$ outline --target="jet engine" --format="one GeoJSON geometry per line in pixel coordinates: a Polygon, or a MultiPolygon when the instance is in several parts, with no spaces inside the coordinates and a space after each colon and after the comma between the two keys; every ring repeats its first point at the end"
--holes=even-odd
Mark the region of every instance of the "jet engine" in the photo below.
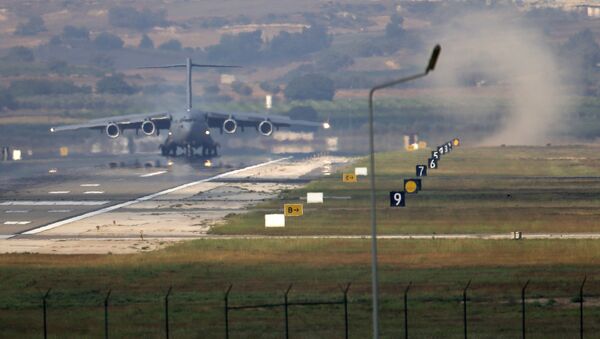
{"type": "Polygon", "coordinates": [[[264,121],[263,121],[259,124],[258,129],[261,134],[265,136],[269,136],[272,134],[273,130],[273,125],[270,121],[266,120],[264,121]]]}
{"type": "Polygon", "coordinates": [[[142,123],[141,128],[144,134],[149,136],[154,134],[156,131],[156,127],[155,123],[149,120],[147,120],[142,123]]]}
{"type": "Polygon", "coordinates": [[[223,123],[223,129],[226,133],[231,134],[235,133],[237,129],[237,123],[234,119],[230,118],[228,119],[226,119],[223,123]]]}
{"type": "Polygon", "coordinates": [[[121,130],[118,124],[113,123],[109,123],[106,127],[106,133],[108,136],[109,137],[114,139],[115,138],[119,137],[120,133],[121,135],[121,130]]]}

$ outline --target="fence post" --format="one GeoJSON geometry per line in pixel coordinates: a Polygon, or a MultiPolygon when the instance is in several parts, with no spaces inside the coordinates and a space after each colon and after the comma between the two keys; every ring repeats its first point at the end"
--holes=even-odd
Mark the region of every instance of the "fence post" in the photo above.
{"type": "Polygon", "coordinates": [[[289,331],[288,312],[288,294],[292,287],[292,284],[290,284],[284,294],[284,307],[285,327],[285,338],[288,339],[289,337],[289,331]]]}
{"type": "Polygon", "coordinates": [[[525,292],[530,280],[527,280],[527,281],[523,287],[522,288],[521,294],[522,308],[522,338],[525,339],[526,335],[526,323],[525,318],[526,320],[525,311],[525,292]]]}
{"type": "Polygon", "coordinates": [[[406,287],[404,291],[404,326],[405,338],[408,339],[408,292],[412,284],[412,280],[406,287]]]}
{"type": "Polygon", "coordinates": [[[345,333],[345,338],[348,339],[349,337],[349,330],[348,309],[348,299],[347,297],[348,291],[351,285],[351,283],[347,283],[346,288],[342,289],[343,293],[344,311],[344,315],[345,333]]]}
{"type": "Polygon", "coordinates": [[[109,335],[108,324],[108,304],[111,293],[111,289],[109,289],[107,294],[104,300],[104,325],[105,339],[108,339],[109,335]]]}
{"type": "Polygon", "coordinates": [[[584,335],[583,312],[583,289],[587,279],[587,275],[585,275],[580,287],[579,293],[580,313],[580,338],[582,339],[584,335]]]}
{"type": "Polygon", "coordinates": [[[470,279],[463,291],[463,313],[464,333],[464,338],[467,339],[468,334],[467,319],[467,291],[471,283],[470,279]]]}
{"type": "Polygon", "coordinates": [[[43,325],[44,339],[47,339],[47,299],[51,290],[51,288],[49,288],[43,297],[43,325]]]}
{"type": "Polygon", "coordinates": [[[224,311],[225,319],[224,317],[225,323],[225,339],[229,339],[229,327],[228,314],[229,310],[228,303],[228,297],[230,292],[232,288],[232,284],[230,284],[224,295],[224,311]]]}
{"type": "Polygon", "coordinates": [[[170,335],[169,326],[169,297],[171,293],[172,289],[172,286],[170,286],[165,297],[165,324],[166,338],[169,339],[170,335]]]}

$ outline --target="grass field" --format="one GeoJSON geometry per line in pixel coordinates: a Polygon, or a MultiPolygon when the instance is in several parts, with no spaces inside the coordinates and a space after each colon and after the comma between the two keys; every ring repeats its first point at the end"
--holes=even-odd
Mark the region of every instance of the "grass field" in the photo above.
{"type": "MultiPolygon", "coordinates": [[[[172,284],[170,323],[172,337],[224,337],[223,294],[229,284],[233,284],[230,305],[281,302],[288,284],[294,283],[289,300],[339,300],[342,295],[338,285],[351,282],[349,312],[350,336],[356,338],[368,337],[370,333],[370,261],[369,240],[303,239],[239,240],[199,240],[182,243],[160,251],[133,255],[86,255],[60,256],[25,254],[0,255],[0,326],[3,337],[39,337],[42,325],[41,296],[51,287],[48,316],[50,337],[101,337],[103,333],[103,297],[109,288],[113,289],[110,312],[111,335],[118,337],[164,337],[163,295],[172,284]]],[[[462,337],[462,290],[468,281],[473,280],[469,292],[469,334],[479,338],[518,337],[520,333],[520,290],[525,281],[532,279],[527,291],[528,337],[551,338],[577,337],[578,333],[578,290],[583,277],[587,275],[585,311],[586,334],[600,333],[600,242],[593,240],[535,240],[513,241],[478,240],[381,240],[379,244],[383,338],[397,338],[403,335],[403,291],[409,280],[413,283],[409,296],[409,330],[413,337],[462,337]]],[[[524,231],[593,231],[597,203],[598,179],[593,179],[600,160],[594,147],[509,148],[459,148],[440,162],[440,168],[424,181],[424,191],[410,198],[405,209],[389,210],[385,194],[389,185],[400,183],[427,154],[423,153],[388,153],[378,158],[380,196],[379,209],[381,233],[507,232],[518,229],[524,231]]],[[[368,229],[367,184],[343,185],[334,177],[314,182],[306,189],[283,193],[284,201],[300,196],[307,190],[323,189],[327,195],[352,196],[352,200],[335,200],[305,211],[306,215],[291,222],[290,227],[276,232],[286,234],[368,234],[368,229]]],[[[292,337],[313,338],[343,338],[343,314],[340,306],[304,307],[290,308],[290,329],[292,337]]],[[[283,336],[283,313],[281,309],[260,309],[253,311],[230,311],[231,338],[279,338],[283,336]]],[[[283,201],[267,202],[246,216],[232,216],[227,224],[214,231],[220,233],[264,233],[259,213],[278,208],[283,201]]]]}

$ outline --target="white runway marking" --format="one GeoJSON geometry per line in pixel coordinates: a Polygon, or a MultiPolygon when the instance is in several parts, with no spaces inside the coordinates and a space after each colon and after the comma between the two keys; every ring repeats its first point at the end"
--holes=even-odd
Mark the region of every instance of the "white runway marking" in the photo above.
{"type": "Polygon", "coordinates": [[[104,191],[85,191],[84,194],[104,194],[104,191]]]}
{"type": "Polygon", "coordinates": [[[140,175],[140,177],[150,177],[166,173],[168,172],[166,171],[162,170],[164,171],[159,171],[146,174],[140,175]]]}
{"type": "Polygon", "coordinates": [[[31,221],[6,221],[5,220],[4,225],[25,225],[31,223],[31,221]]]}
{"type": "Polygon", "coordinates": [[[59,209],[55,210],[50,210],[47,212],[52,213],[66,213],[71,212],[71,210],[65,209],[59,209]]]}
{"type": "Polygon", "coordinates": [[[30,230],[22,233],[28,235],[35,234],[49,230],[67,224],[112,211],[137,203],[153,199],[159,196],[171,193],[183,189],[199,184],[222,178],[231,175],[239,173],[248,170],[257,168],[290,159],[293,157],[286,157],[239,169],[217,175],[209,178],[196,181],[185,184],[136,199],[122,203],[110,206],[94,211],[60,221],[30,230]]]}
{"type": "Polygon", "coordinates": [[[47,193],[51,194],[67,194],[71,192],[69,191],[51,191],[47,193]]]}
{"type": "Polygon", "coordinates": [[[79,186],[84,187],[97,187],[101,185],[99,184],[82,184],[79,186]]]}
{"type": "Polygon", "coordinates": [[[27,210],[9,210],[5,211],[5,213],[26,213],[30,211],[27,210]]]}
{"type": "Polygon", "coordinates": [[[0,206],[94,206],[105,205],[111,201],[6,201],[1,203],[0,202],[0,206]]]}

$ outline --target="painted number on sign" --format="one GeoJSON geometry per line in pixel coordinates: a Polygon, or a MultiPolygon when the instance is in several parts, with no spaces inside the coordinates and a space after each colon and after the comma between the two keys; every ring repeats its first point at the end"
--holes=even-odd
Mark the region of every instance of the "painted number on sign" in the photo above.
{"type": "Polygon", "coordinates": [[[393,207],[404,207],[405,205],[405,192],[392,192],[394,191],[390,192],[390,206],[393,207]]]}
{"type": "Polygon", "coordinates": [[[427,176],[427,166],[423,165],[417,165],[416,168],[416,176],[419,177],[427,176]]]}
{"type": "Polygon", "coordinates": [[[436,151],[432,151],[432,153],[431,157],[436,159],[437,160],[441,159],[440,158],[440,152],[436,151]]]}
{"type": "Polygon", "coordinates": [[[344,173],[343,176],[343,182],[357,182],[357,178],[355,174],[353,173],[344,173]]]}
{"type": "Polygon", "coordinates": [[[301,204],[284,204],[284,212],[285,216],[291,216],[289,217],[298,216],[302,216],[303,214],[303,205],[301,204]]]}
{"type": "Polygon", "coordinates": [[[436,169],[438,166],[438,161],[434,158],[429,158],[428,161],[428,167],[431,169],[436,169]]]}

